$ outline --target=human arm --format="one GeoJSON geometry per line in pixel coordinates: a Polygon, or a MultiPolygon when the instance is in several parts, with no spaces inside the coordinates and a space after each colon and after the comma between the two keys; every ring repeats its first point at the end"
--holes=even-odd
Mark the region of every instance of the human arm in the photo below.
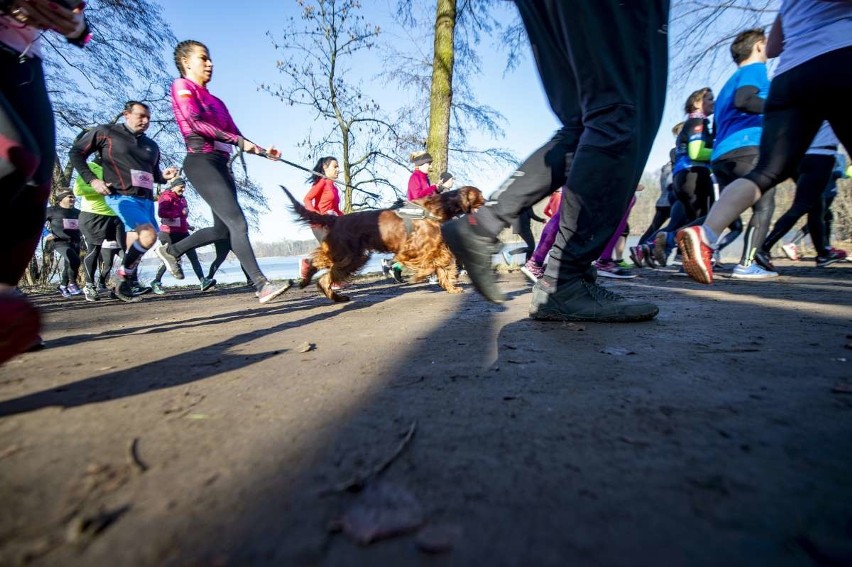
{"type": "Polygon", "coordinates": [[[174,81],[171,88],[172,102],[176,120],[184,137],[191,133],[206,139],[236,146],[250,153],[260,153],[261,148],[243,137],[240,131],[233,122],[227,109],[222,102],[205,91],[199,86],[187,79],[180,78],[174,81]],[[208,99],[208,104],[202,104],[201,95],[208,99]]]}
{"type": "Polygon", "coordinates": [[[763,114],[765,103],[765,99],[759,96],[759,89],[752,85],[747,85],[739,88],[735,91],[734,98],[734,106],[737,110],[752,114],[763,114]]]}
{"type": "Polygon", "coordinates": [[[783,31],[781,15],[779,13],[772,25],[767,39],[766,48],[766,54],[768,58],[774,58],[779,56],[783,50],[784,35],[783,31]]]}
{"type": "Polygon", "coordinates": [[[410,177],[408,185],[407,197],[409,201],[411,201],[424,198],[436,192],[436,185],[429,185],[428,178],[423,172],[415,171],[410,177]]]}
{"type": "Polygon", "coordinates": [[[23,24],[32,28],[47,30],[52,30],[64,36],[71,43],[80,47],[87,43],[91,37],[88,24],[83,13],[85,4],[81,3],[78,7],[72,9],[61,5],[51,0],[0,0],[0,13],[8,15],[23,24]]]}
{"type": "Polygon", "coordinates": [[[69,161],[82,179],[87,184],[97,193],[103,195],[108,195],[111,193],[110,184],[106,183],[95,175],[88,165],[87,158],[92,154],[101,150],[106,137],[101,127],[97,127],[89,130],[77,137],[72,146],[69,152],[69,161]]]}
{"type": "Polygon", "coordinates": [[[303,202],[306,208],[310,211],[315,212],[319,212],[317,205],[318,199],[322,191],[322,184],[318,182],[318,183],[313,184],[304,198],[303,202]]]}
{"type": "Polygon", "coordinates": [[[546,216],[551,217],[556,214],[559,210],[562,196],[561,191],[557,191],[552,194],[547,203],[543,211],[546,216]]]}
{"type": "Polygon", "coordinates": [[[693,161],[700,162],[709,162],[712,152],[712,136],[705,118],[700,120],[697,119],[688,121],[684,129],[689,128],[689,134],[687,146],[688,157],[693,161]]]}
{"type": "Polygon", "coordinates": [[[158,217],[162,219],[172,219],[179,218],[181,215],[180,199],[178,198],[177,194],[170,190],[162,192],[157,202],[158,217]]]}

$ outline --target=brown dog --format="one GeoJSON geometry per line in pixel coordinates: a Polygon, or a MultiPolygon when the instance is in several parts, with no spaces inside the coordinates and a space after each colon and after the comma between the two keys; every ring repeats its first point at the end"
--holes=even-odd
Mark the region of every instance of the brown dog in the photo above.
{"type": "Polygon", "coordinates": [[[292,202],[294,211],[303,223],[325,227],[329,233],[312,255],[312,266],[310,274],[300,285],[306,286],[311,276],[321,269],[329,269],[319,280],[316,287],[327,297],[336,302],[348,301],[349,298],[331,289],[332,282],[344,282],[367,262],[371,252],[394,252],[394,260],[415,271],[415,280],[419,281],[435,273],[442,288],[452,294],[463,291],[456,286],[456,268],[455,259],[443,239],[439,225],[457,215],[468,213],[483,205],[485,200],[480,190],[471,186],[464,186],[456,190],[448,191],[415,201],[414,206],[424,209],[427,218],[406,221],[391,209],[361,211],[341,216],[324,215],[307,210],[286,188],[282,187],[292,202]]]}

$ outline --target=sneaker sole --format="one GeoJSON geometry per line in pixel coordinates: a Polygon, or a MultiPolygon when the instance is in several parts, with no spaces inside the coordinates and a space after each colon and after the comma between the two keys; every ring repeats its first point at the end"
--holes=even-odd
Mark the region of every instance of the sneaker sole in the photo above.
{"type": "Polygon", "coordinates": [[[538,279],[539,279],[534,273],[524,266],[520,268],[520,270],[533,284],[537,283],[538,279]]]}
{"type": "Polygon", "coordinates": [[[181,280],[185,277],[183,273],[182,269],[172,270],[170,262],[165,258],[164,253],[163,246],[158,246],[155,251],[156,255],[161,259],[171,274],[176,279],[181,280]]]}
{"type": "Polygon", "coordinates": [[[289,290],[292,285],[292,280],[287,280],[279,289],[265,297],[259,298],[260,304],[265,304],[275,299],[284,293],[289,290]]]}
{"type": "Polygon", "coordinates": [[[623,275],[615,274],[601,270],[598,270],[597,275],[599,277],[603,277],[613,279],[632,279],[638,276],[634,274],[623,275]]]}
{"type": "Polygon", "coordinates": [[[659,312],[659,307],[653,311],[639,315],[615,315],[606,317],[569,315],[558,311],[538,311],[534,312],[531,310],[529,314],[530,318],[537,320],[546,321],[575,322],[592,322],[608,323],[631,322],[639,322],[652,320],[659,312]]]}
{"type": "Polygon", "coordinates": [[[135,295],[126,296],[120,293],[116,289],[112,292],[115,297],[120,300],[126,303],[134,303],[141,302],[142,300],[141,296],[135,295]]]}
{"type": "Polygon", "coordinates": [[[712,284],[713,278],[712,271],[707,270],[701,258],[701,244],[700,237],[691,230],[683,230],[677,234],[676,238],[682,257],[682,266],[687,274],[696,281],[707,285],[712,284]],[[698,254],[697,258],[693,257],[696,250],[698,254]]]}

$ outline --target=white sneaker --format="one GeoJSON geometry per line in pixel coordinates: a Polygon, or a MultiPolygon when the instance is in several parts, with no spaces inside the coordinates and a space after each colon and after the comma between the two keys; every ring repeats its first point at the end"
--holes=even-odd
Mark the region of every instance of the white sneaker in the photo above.
{"type": "Polygon", "coordinates": [[[755,262],[746,267],[740,264],[736,265],[733,270],[731,277],[735,279],[755,280],[768,279],[778,277],[779,273],[764,269],[755,262]]]}
{"type": "Polygon", "coordinates": [[[791,244],[785,244],[781,247],[783,252],[790,260],[795,261],[799,260],[798,250],[796,244],[789,243],[791,244]]]}

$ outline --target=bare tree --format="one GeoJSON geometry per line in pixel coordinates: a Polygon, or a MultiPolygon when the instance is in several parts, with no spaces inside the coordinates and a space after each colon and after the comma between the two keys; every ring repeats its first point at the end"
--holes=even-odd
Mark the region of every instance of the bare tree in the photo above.
{"type": "Polygon", "coordinates": [[[447,168],[450,157],[455,158],[453,169],[463,171],[468,163],[487,161],[496,164],[517,163],[516,157],[500,147],[477,148],[470,143],[471,135],[475,130],[496,138],[504,136],[502,125],[504,118],[497,110],[478,102],[472,80],[481,74],[482,63],[478,50],[484,37],[498,38],[499,49],[508,48],[507,70],[518,63],[520,43],[525,37],[516,13],[506,2],[495,0],[437,0],[435,19],[421,17],[431,3],[424,0],[413,2],[400,0],[397,4],[396,18],[413,35],[409,45],[397,46],[389,51],[386,77],[410,92],[422,94],[400,114],[401,149],[414,150],[427,148],[435,161],[434,176],[447,168]],[[422,52],[418,46],[431,44],[435,47],[432,52],[422,52]],[[429,132],[424,141],[423,131],[429,132]]]}
{"type": "Polygon", "coordinates": [[[391,189],[396,197],[401,193],[382,172],[401,161],[393,152],[399,135],[392,121],[387,118],[378,102],[364,91],[362,80],[350,79],[351,64],[362,53],[374,48],[381,31],[378,26],[366,24],[358,0],[296,0],[302,10],[300,19],[291,18],[284,34],[279,40],[270,32],[266,32],[283,58],[277,62],[277,68],[287,78],[284,84],[261,84],[260,89],[291,105],[303,106],[313,110],[322,127],[318,133],[309,133],[300,144],[312,161],[320,156],[329,155],[339,156],[343,176],[344,194],[343,212],[377,205],[376,193],[363,191],[367,185],[391,189]]]}

